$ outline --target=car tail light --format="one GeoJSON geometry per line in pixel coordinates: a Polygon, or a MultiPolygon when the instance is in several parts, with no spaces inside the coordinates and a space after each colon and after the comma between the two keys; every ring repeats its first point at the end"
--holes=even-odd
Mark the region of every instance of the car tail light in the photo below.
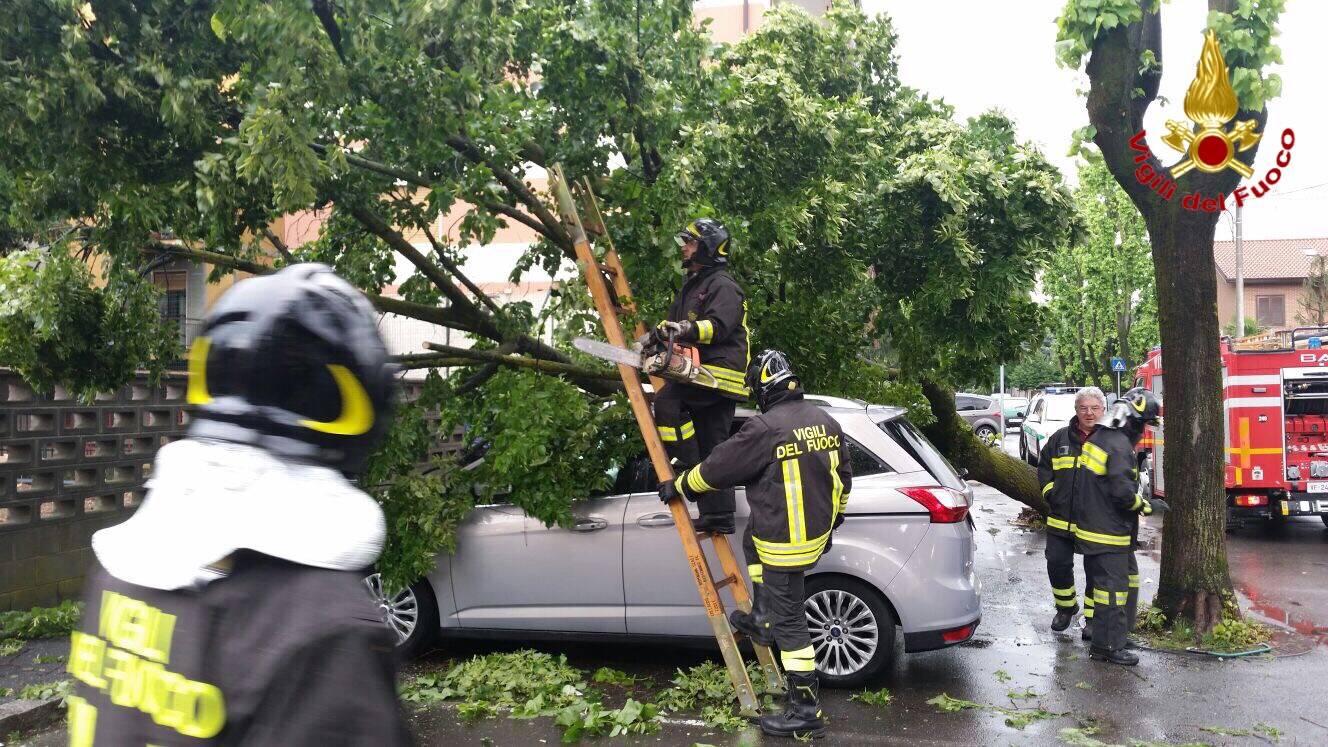
{"type": "Polygon", "coordinates": [[[1259,494],[1243,494],[1235,496],[1235,505],[1243,507],[1252,507],[1268,505],[1268,496],[1259,494]]]}
{"type": "Polygon", "coordinates": [[[955,643],[964,641],[968,639],[972,636],[976,626],[975,624],[970,624],[959,628],[942,632],[941,635],[943,641],[947,643],[955,643]]]}
{"type": "Polygon", "coordinates": [[[964,494],[952,489],[940,487],[906,487],[898,490],[928,509],[932,523],[957,523],[963,521],[969,509],[964,494]]]}

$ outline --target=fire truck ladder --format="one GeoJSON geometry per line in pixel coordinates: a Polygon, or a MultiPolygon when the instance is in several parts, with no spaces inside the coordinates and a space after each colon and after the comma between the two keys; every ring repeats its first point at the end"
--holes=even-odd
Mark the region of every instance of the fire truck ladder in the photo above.
{"type": "MultiPolygon", "coordinates": [[[[676,497],[669,505],[688,563],[738,697],[742,714],[751,717],[759,715],[760,706],[726,616],[719,590],[728,587],[738,608],[750,613],[751,599],[727,535],[696,531],[683,500],[676,497]],[[707,539],[711,542],[724,574],[717,582],[700,544],[707,539]]],[[[549,179],[562,219],[571,233],[577,258],[610,344],[628,349],[619,315],[635,316],[636,309],[626,276],[587,180],[583,180],[579,190],[587,220],[583,221],[561,166],[553,164],[549,169],[549,179]],[[605,248],[598,257],[587,233],[603,239],[605,248]]],[[[619,373],[657,477],[661,482],[673,480],[675,476],[657,429],[637,369],[618,363],[619,373]]],[[[753,644],[765,678],[767,690],[778,693],[784,690],[783,679],[771,649],[753,644]]],[[[635,324],[637,338],[647,332],[644,325],[638,318],[635,324]]],[[[664,381],[651,377],[656,392],[664,381]]]]}

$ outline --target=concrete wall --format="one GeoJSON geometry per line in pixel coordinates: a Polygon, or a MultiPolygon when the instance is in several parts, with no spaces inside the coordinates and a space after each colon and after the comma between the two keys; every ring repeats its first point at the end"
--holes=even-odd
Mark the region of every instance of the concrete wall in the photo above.
{"type": "Polygon", "coordinates": [[[85,571],[91,559],[90,538],[95,531],[124,521],[140,503],[156,449],[182,435],[188,416],[184,404],[186,378],[175,374],[164,378],[161,386],[152,387],[144,377],[86,404],[59,390],[50,394],[35,394],[16,374],[0,367],[0,610],[25,609],[79,596],[85,571]]]}

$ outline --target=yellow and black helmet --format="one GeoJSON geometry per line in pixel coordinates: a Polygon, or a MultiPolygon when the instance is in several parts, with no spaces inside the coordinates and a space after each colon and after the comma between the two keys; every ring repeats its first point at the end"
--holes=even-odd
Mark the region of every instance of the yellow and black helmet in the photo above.
{"type": "Polygon", "coordinates": [[[761,411],[766,413],[770,406],[787,397],[789,393],[802,394],[801,384],[785,354],[777,350],[767,349],[754,356],[745,374],[745,385],[753,394],[761,411]]]}
{"type": "Polygon", "coordinates": [[[376,314],[365,296],[325,265],[302,262],[270,275],[244,280],[225,293],[211,309],[189,353],[188,402],[196,407],[190,437],[250,444],[290,458],[319,462],[349,475],[358,473],[390,424],[396,373],[378,331],[376,314]]]}
{"type": "Polygon", "coordinates": [[[674,236],[680,245],[693,240],[698,241],[698,250],[693,256],[692,261],[703,266],[710,266],[727,264],[730,235],[726,228],[718,221],[708,218],[700,218],[691,222],[674,236]]]}
{"type": "Polygon", "coordinates": [[[1160,420],[1161,402],[1152,391],[1142,387],[1136,387],[1125,392],[1123,396],[1111,405],[1104,426],[1110,428],[1123,428],[1128,426],[1137,431],[1142,431],[1142,426],[1155,424],[1160,420]]]}

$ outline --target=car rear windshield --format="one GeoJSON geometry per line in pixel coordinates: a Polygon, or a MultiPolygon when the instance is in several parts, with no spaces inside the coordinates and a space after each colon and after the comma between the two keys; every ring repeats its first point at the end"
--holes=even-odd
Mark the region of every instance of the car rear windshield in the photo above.
{"type": "Polygon", "coordinates": [[[926,438],[923,434],[903,417],[880,422],[878,426],[884,432],[920,464],[943,486],[962,491],[966,486],[952,466],[926,438]]]}

